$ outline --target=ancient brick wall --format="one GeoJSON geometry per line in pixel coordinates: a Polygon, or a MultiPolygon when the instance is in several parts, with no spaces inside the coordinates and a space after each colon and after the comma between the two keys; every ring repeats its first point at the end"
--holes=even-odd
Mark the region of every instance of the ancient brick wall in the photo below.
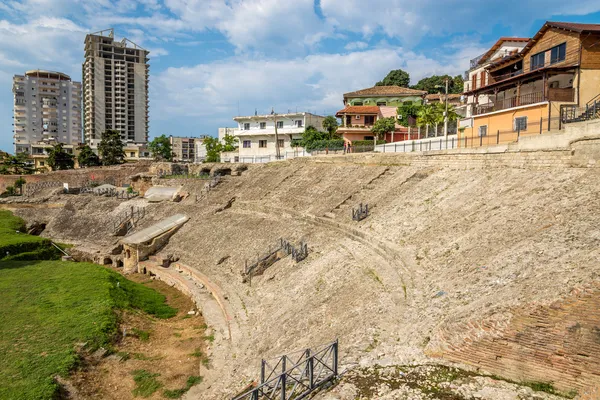
{"type": "Polygon", "coordinates": [[[484,321],[472,321],[468,325],[460,327],[447,325],[441,329],[426,350],[432,355],[478,367],[484,372],[493,374],[517,381],[551,382],[557,389],[565,393],[575,390],[582,395],[600,389],[600,356],[600,286],[600,282],[585,288],[574,290],[570,297],[547,306],[533,306],[525,310],[515,310],[513,314],[507,318],[497,318],[484,321]]]}
{"type": "MultiPolygon", "coordinates": [[[[109,179],[115,181],[115,184],[121,185],[125,183],[129,183],[129,177],[135,174],[148,172],[150,165],[149,163],[134,163],[117,166],[101,167],[56,171],[47,173],[30,175],[22,175],[27,183],[48,182],[58,182],[69,183],[70,186],[78,186],[85,182],[95,180],[101,182],[109,179]]],[[[17,175],[0,175],[0,192],[3,192],[7,186],[11,186],[20,177],[17,175]]]]}

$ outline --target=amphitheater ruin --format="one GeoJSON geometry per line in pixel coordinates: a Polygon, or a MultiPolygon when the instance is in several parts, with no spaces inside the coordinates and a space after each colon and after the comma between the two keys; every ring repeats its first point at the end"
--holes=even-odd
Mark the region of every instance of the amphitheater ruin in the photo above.
{"type": "MultiPolygon", "coordinates": [[[[484,148],[397,154],[326,155],[265,164],[138,164],[51,173],[27,178],[32,190],[22,199],[4,199],[0,207],[11,209],[30,224],[45,227],[40,235],[73,244],[72,258],[123,268],[123,273],[145,273],[171,284],[193,299],[216,334],[210,350],[211,369],[198,365],[205,380],[186,395],[188,399],[233,399],[260,384],[261,360],[277,360],[298,350],[314,349],[300,362],[315,372],[320,358],[307,359],[336,342],[336,372],[314,397],[322,399],[378,398],[517,399],[600,398],[600,125],[552,139],[545,136],[516,144],[484,148]],[[440,397],[412,384],[408,376],[430,379],[434,371],[459,369],[464,374],[442,389],[456,397],[440,397]],[[76,190],[90,183],[131,186],[139,197],[98,195],[76,190]],[[549,383],[555,394],[533,390],[532,382],[549,383]]],[[[0,186],[10,185],[12,177],[3,176],[0,186]]]]}

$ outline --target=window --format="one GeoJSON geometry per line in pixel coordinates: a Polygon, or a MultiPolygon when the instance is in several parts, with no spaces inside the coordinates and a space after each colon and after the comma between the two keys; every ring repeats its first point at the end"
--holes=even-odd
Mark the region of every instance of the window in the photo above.
{"type": "Polygon", "coordinates": [[[43,166],[41,167],[45,166],[45,162],[44,161],[40,161],[40,166],[43,166]]]}
{"type": "Polygon", "coordinates": [[[553,64],[559,62],[564,61],[566,57],[566,43],[563,43],[557,46],[556,46],[551,49],[551,56],[550,63],[553,64]]]}
{"type": "Polygon", "coordinates": [[[487,125],[483,125],[479,127],[479,133],[478,131],[479,136],[487,136],[487,125]]]}
{"type": "Polygon", "coordinates": [[[363,102],[361,101],[357,101],[352,104],[355,106],[363,106],[363,102]]]}
{"type": "Polygon", "coordinates": [[[296,127],[300,127],[299,128],[303,126],[303,121],[301,120],[296,120],[295,123],[296,127]]]}
{"type": "Polygon", "coordinates": [[[373,125],[375,121],[375,116],[365,116],[365,125],[373,125]]]}
{"type": "Polygon", "coordinates": [[[135,155],[135,153],[134,152],[130,152],[130,157],[134,157],[135,155]]]}
{"type": "Polygon", "coordinates": [[[243,148],[251,148],[251,141],[249,140],[244,140],[243,143],[243,148]]]}
{"type": "Polygon", "coordinates": [[[524,117],[518,117],[514,119],[514,130],[517,131],[526,131],[527,129],[527,118],[526,116],[524,117]]]}
{"type": "Polygon", "coordinates": [[[545,54],[546,53],[542,52],[535,55],[531,56],[531,65],[530,69],[533,70],[538,69],[544,67],[545,59],[545,54]]]}
{"type": "Polygon", "coordinates": [[[267,146],[267,140],[259,140],[259,148],[266,148],[267,146]]]}
{"type": "Polygon", "coordinates": [[[387,106],[387,102],[377,102],[377,104],[376,102],[377,106],[387,106]]]}
{"type": "Polygon", "coordinates": [[[278,139],[278,146],[279,148],[283,148],[284,146],[284,139],[278,139]]]}
{"type": "Polygon", "coordinates": [[[244,123],[243,128],[245,130],[250,130],[250,123],[244,123]]]}
{"type": "Polygon", "coordinates": [[[283,121],[277,121],[277,127],[278,129],[282,129],[283,127],[283,121]]]}

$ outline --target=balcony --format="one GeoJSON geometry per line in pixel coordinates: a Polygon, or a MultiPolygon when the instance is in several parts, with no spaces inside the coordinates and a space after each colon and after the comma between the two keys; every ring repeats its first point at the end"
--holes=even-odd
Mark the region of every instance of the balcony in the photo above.
{"type": "Polygon", "coordinates": [[[535,92],[496,101],[498,102],[492,102],[485,104],[476,105],[473,111],[473,115],[480,115],[492,112],[504,110],[520,106],[529,105],[543,102],[549,100],[544,96],[544,92],[535,92]]]}

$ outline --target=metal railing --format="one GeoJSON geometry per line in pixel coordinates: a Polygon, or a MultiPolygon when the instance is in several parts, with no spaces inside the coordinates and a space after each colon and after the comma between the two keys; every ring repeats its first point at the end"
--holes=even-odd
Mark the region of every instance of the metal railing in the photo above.
{"type": "Polygon", "coordinates": [[[579,107],[575,105],[561,105],[560,112],[560,119],[562,124],[592,120],[600,118],[600,100],[597,99],[600,95],[595,98],[582,107],[579,107]]]}
{"type": "Polygon", "coordinates": [[[126,210],[117,216],[116,220],[113,223],[113,231],[116,235],[126,224],[126,233],[128,233],[138,221],[145,217],[145,208],[141,207],[131,206],[130,210],[126,210]]]}
{"type": "Polygon", "coordinates": [[[369,207],[367,203],[363,208],[363,203],[360,203],[358,207],[356,209],[352,207],[352,219],[357,222],[362,220],[366,218],[369,214],[369,207]]]}
{"type": "Polygon", "coordinates": [[[520,106],[539,103],[547,100],[547,99],[543,92],[534,92],[497,101],[475,106],[473,112],[474,115],[479,115],[491,112],[498,111],[520,106]]]}
{"type": "Polygon", "coordinates": [[[279,258],[273,258],[280,251],[287,255],[291,255],[292,259],[297,263],[305,259],[308,255],[308,245],[301,241],[298,247],[292,245],[290,241],[280,238],[276,245],[274,246],[269,245],[267,251],[261,255],[260,253],[254,258],[245,260],[244,270],[242,275],[246,278],[251,278],[260,267],[264,267],[266,268],[271,265],[266,265],[268,260],[272,259],[272,263],[279,260],[279,258]]]}
{"type": "Polygon", "coordinates": [[[335,341],[316,350],[307,349],[297,353],[278,358],[276,363],[271,364],[266,360],[261,360],[261,367],[260,384],[244,393],[233,397],[233,400],[299,400],[307,397],[314,391],[338,376],[338,340],[335,341]]]}

